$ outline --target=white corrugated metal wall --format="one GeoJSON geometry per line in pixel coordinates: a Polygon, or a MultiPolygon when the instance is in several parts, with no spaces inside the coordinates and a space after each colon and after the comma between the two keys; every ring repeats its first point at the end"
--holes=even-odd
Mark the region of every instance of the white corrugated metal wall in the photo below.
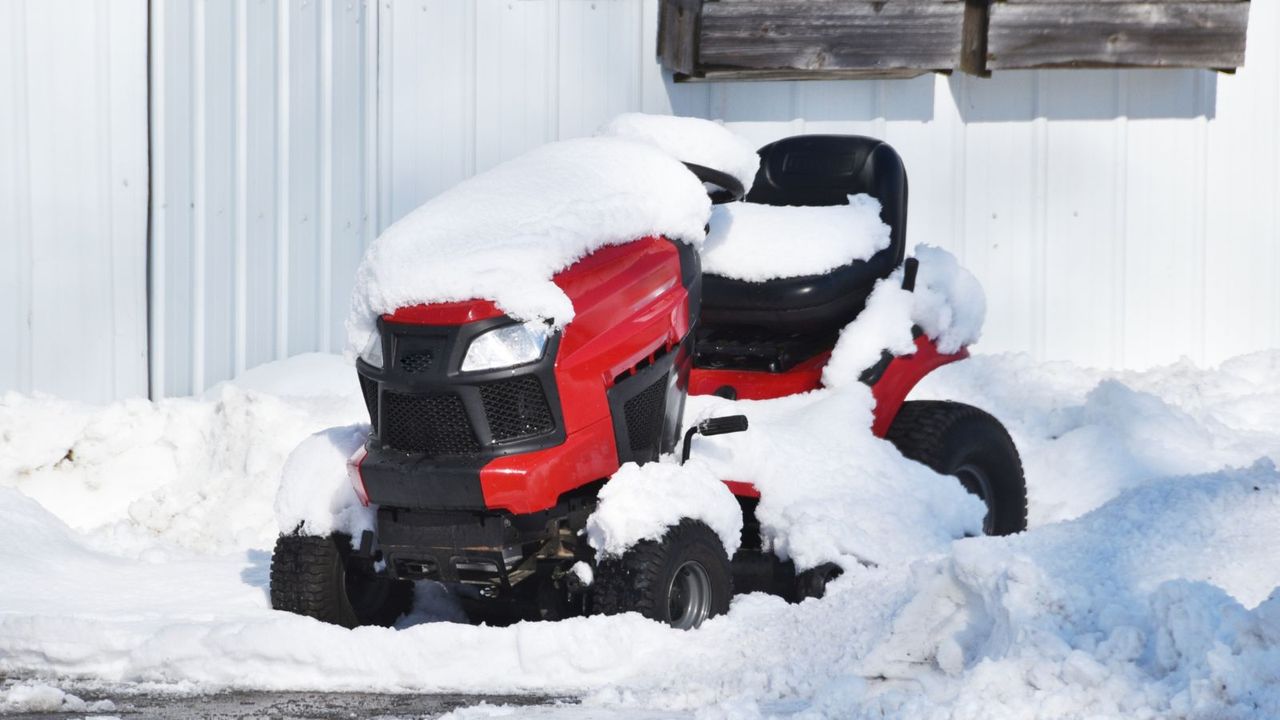
{"type": "Polygon", "coordinates": [[[146,211],[147,205],[146,0],[6,0],[0,3],[0,390],[39,391],[98,402],[146,394],[146,211]]]}
{"type": "MultiPolygon", "coordinates": [[[[150,3],[151,168],[150,377],[153,396],[192,393],[258,363],[312,349],[339,350],[352,272],[364,247],[379,229],[458,180],[544,141],[584,134],[621,111],[675,112],[723,119],[759,143],[797,132],[858,132],[885,137],[905,155],[912,182],[910,237],[951,247],[982,277],[991,301],[984,351],[1026,350],[1038,357],[1114,366],[1141,366],[1187,356],[1204,363],[1280,342],[1280,140],[1280,7],[1255,1],[1246,69],[1234,76],[1188,71],[1055,71],[1002,73],[993,79],[930,76],[904,81],[671,85],[653,60],[657,0],[198,0],[150,3]]],[[[0,352],[0,388],[39,389],[97,400],[143,392],[142,237],[136,217],[146,189],[123,183],[143,156],[130,141],[146,128],[135,98],[146,89],[144,0],[13,0],[0,6],[0,86],[14,101],[0,108],[0,218],[19,240],[3,246],[1,330],[19,343],[0,352]],[[82,369],[85,337],[94,357],[110,357],[110,368],[82,369]]]]}
{"type": "Polygon", "coordinates": [[[374,205],[372,177],[376,28],[369,5],[359,0],[237,0],[230,2],[193,1],[151,3],[151,138],[153,193],[151,228],[151,379],[153,396],[191,394],[260,363],[307,351],[339,347],[354,268],[373,229],[367,209],[374,205]]]}

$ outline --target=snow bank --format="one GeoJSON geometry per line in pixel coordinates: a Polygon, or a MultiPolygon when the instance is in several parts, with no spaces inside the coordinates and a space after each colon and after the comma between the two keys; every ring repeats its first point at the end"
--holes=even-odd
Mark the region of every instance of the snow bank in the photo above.
{"type": "MultiPolygon", "coordinates": [[[[850,552],[879,543],[888,559],[873,566],[853,562],[824,599],[793,605],[760,594],[735,598],[731,612],[692,632],[677,632],[631,615],[495,628],[426,621],[457,617],[440,596],[425,594],[401,628],[342,629],[268,609],[269,542],[277,530],[270,506],[288,450],[319,429],[356,423],[364,413],[353,378],[349,395],[298,399],[229,385],[207,399],[119,404],[103,408],[9,395],[0,404],[0,671],[21,685],[51,684],[53,676],[99,683],[152,683],[202,690],[225,688],[551,693],[582,697],[582,704],[516,712],[535,717],[1047,718],[1280,717],[1280,605],[1275,547],[1280,543],[1280,473],[1260,456],[1280,461],[1280,354],[1279,350],[1246,356],[1207,370],[1185,362],[1140,373],[1097,371],[1014,356],[984,356],[944,368],[928,379],[920,394],[983,405],[1011,427],[1028,473],[1033,528],[1013,538],[878,537],[905,521],[895,507],[880,527],[839,527],[841,547],[824,547],[818,538],[791,538],[789,553],[850,552]],[[139,509],[162,506],[173,514],[153,527],[139,509]],[[278,452],[273,433],[296,435],[278,452]],[[232,520],[254,532],[226,533],[232,520]]],[[[821,414],[833,443],[845,429],[866,426],[869,401],[828,400],[861,391],[856,384],[769,404],[691,398],[689,418],[741,410],[752,416],[752,431],[696,440],[695,457],[715,463],[723,441],[752,439],[734,467],[745,475],[796,438],[808,412],[821,414]]],[[[889,465],[884,448],[845,445],[842,453],[823,451],[821,484],[849,470],[889,465]]],[[[764,470],[818,528],[829,521],[817,487],[764,470]]],[[[941,478],[913,474],[906,487],[928,505],[941,478]]],[[[915,496],[863,496],[868,506],[916,505],[915,496]]],[[[333,381],[351,371],[335,359],[333,381]]],[[[961,506],[953,530],[972,520],[961,506]]],[[[761,509],[773,526],[790,521],[761,509]]]]}
{"type": "Polygon", "coordinates": [[[749,281],[757,281],[822,274],[857,260],[867,259],[890,245],[890,228],[880,220],[880,204],[875,198],[865,194],[849,196],[849,204],[823,207],[791,206],[781,207],[740,202],[714,205],[702,257],[703,271],[708,274],[749,281]]]}
{"type": "Polygon", "coordinates": [[[13,487],[45,506],[78,531],[94,533],[123,553],[127,546],[153,546],[155,538],[202,552],[271,546],[278,531],[271,510],[285,459],[305,437],[325,427],[367,420],[353,369],[336,356],[301,356],[250,372],[244,386],[239,381],[212,388],[203,399],[131,400],[100,406],[10,393],[0,398],[0,487],[13,487]],[[324,395],[293,394],[323,387],[324,395]]]}
{"type": "Polygon", "coordinates": [[[567,296],[551,281],[554,274],[598,248],[659,234],[700,246],[711,204],[699,181],[673,157],[650,145],[614,138],[587,138],[547,144],[463,182],[431,200],[395,223],[370,245],[358,269],[347,323],[349,356],[363,350],[374,330],[377,316],[407,305],[478,298],[492,300],[511,316],[526,320],[548,319],[561,326],[572,319],[574,310],[567,296]]]}
{"type": "Polygon", "coordinates": [[[760,159],[755,148],[743,138],[718,122],[698,118],[634,113],[627,113],[618,116],[597,130],[596,136],[614,137],[637,141],[655,146],[682,162],[688,162],[728,173],[740,181],[746,190],[750,190],[759,168],[760,159]]]}
{"type": "Polygon", "coordinates": [[[735,498],[722,481],[704,462],[692,459],[684,465],[679,465],[674,457],[667,457],[661,462],[639,466],[633,463],[624,464],[599,492],[599,505],[589,518],[587,529],[588,541],[600,557],[620,554],[642,540],[657,540],[684,518],[702,521],[719,536],[729,557],[736,551],[741,541],[742,512],[735,498]]]}
{"type": "Polygon", "coordinates": [[[1272,591],[1280,577],[1273,558],[1280,510],[1280,476],[1266,460],[1252,468],[1159,482],[1122,496],[1082,518],[1006,540],[972,540],[959,543],[950,559],[916,568],[914,597],[899,611],[886,638],[864,661],[860,672],[916,681],[934,688],[929,698],[888,686],[872,694],[866,716],[881,708],[908,717],[991,717],[995,697],[1001,709],[1022,712],[1021,717],[1084,716],[1111,717],[1276,717],[1280,710],[1280,590],[1272,591]]]}

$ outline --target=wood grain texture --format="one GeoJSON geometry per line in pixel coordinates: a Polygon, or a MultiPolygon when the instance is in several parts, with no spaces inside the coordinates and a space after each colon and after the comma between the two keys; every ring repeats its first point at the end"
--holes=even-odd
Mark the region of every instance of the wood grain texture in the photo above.
{"type": "Polygon", "coordinates": [[[955,69],[959,64],[965,4],[951,0],[935,0],[904,2],[851,2],[738,0],[733,2],[707,2],[703,9],[698,60],[704,70],[791,70],[815,73],[825,71],[883,71],[955,69]]]}
{"type": "Polygon", "coordinates": [[[1040,4],[997,2],[990,6],[987,69],[1066,67],[1154,67],[1235,68],[1243,64],[1249,9],[1248,2],[1050,2],[1040,4]]]}
{"type": "Polygon", "coordinates": [[[664,66],[676,73],[692,76],[696,71],[703,0],[662,0],[659,10],[659,31],[657,47],[657,53],[664,66]]]}

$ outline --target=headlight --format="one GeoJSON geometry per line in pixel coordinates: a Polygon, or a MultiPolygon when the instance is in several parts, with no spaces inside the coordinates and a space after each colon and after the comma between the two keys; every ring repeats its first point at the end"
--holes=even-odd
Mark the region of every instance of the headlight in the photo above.
{"type": "Polygon", "coordinates": [[[471,342],[460,368],[465,372],[516,366],[536,361],[542,357],[550,331],[549,327],[541,321],[532,321],[521,324],[507,325],[481,334],[471,342]]]}
{"type": "Polygon", "coordinates": [[[384,360],[383,359],[382,339],[379,332],[374,331],[367,345],[361,352],[359,357],[367,363],[375,368],[382,369],[384,360]]]}

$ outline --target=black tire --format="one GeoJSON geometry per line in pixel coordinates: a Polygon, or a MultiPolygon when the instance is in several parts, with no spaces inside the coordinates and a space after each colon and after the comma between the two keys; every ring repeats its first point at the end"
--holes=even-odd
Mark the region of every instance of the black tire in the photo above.
{"type": "Polygon", "coordinates": [[[984,533],[990,535],[1008,535],[1026,530],[1027,520],[1027,496],[1025,480],[1018,452],[1006,430],[996,418],[976,407],[948,401],[913,401],[904,403],[885,437],[906,457],[926,465],[938,473],[957,477],[967,490],[984,500],[989,510],[984,522],[984,533]]]}
{"type": "Polygon", "coordinates": [[[376,575],[371,563],[350,558],[350,538],[340,533],[327,537],[291,535],[278,537],[272,558],[270,577],[270,595],[273,608],[311,617],[325,622],[352,628],[362,625],[390,626],[412,607],[413,583],[376,575]]]}
{"type": "Polygon", "coordinates": [[[608,615],[636,611],[646,617],[682,629],[693,629],[707,618],[727,612],[733,592],[730,562],[719,537],[706,524],[685,518],[658,541],[643,541],[619,557],[603,560],[595,570],[592,588],[592,608],[595,613],[608,615]],[[701,600],[689,602],[691,588],[701,587],[701,600]]]}

